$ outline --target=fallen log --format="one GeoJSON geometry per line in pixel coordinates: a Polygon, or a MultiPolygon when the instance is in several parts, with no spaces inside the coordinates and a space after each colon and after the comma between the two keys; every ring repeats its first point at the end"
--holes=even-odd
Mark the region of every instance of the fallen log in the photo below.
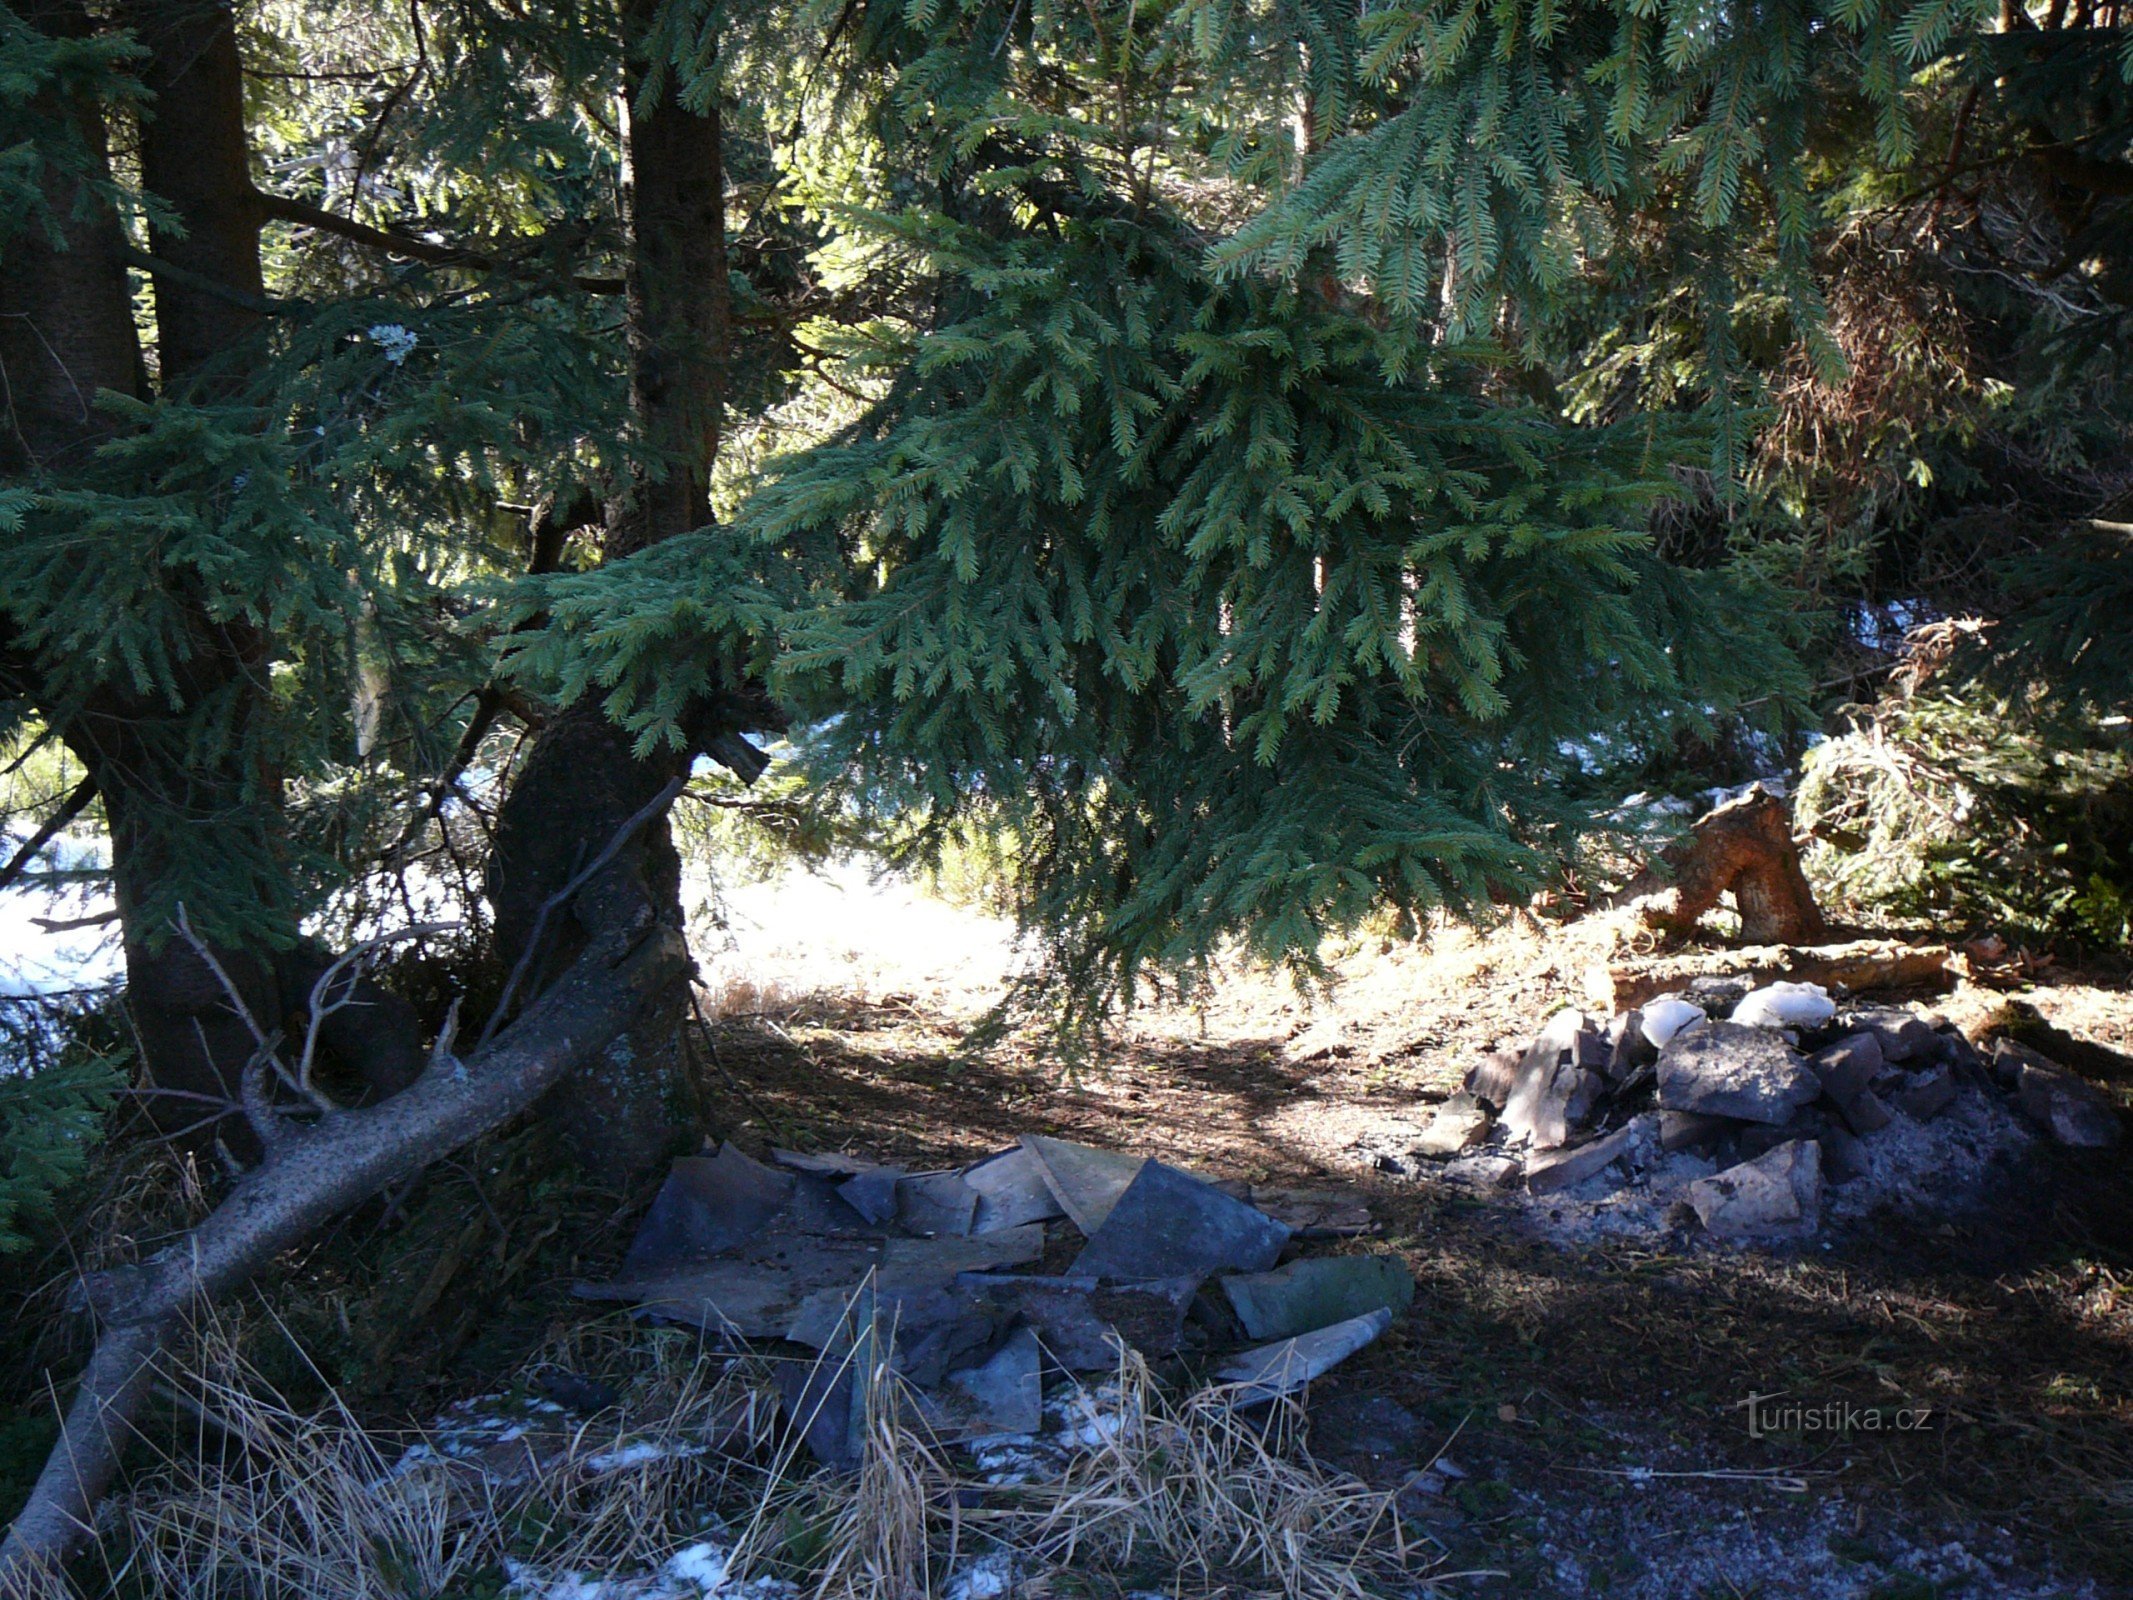
{"type": "Polygon", "coordinates": [[[1779,980],[1816,983],[1834,991],[1894,990],[1952,985],[1951,948],[1941,944],[1912,944],[1886,939],[1864,939],[1832,944],[1810,945],[1778,944],[1719,950],[1696,950],[1644,957],[1618,958],[1593,965],[1584,976],[1587,999],[1593,1009],[1611,1015],[1633,1008],[1660,994],[1682,990],[1697,978],[1738,977],[1758,985],[1779,980]]]}
{"type": "Polygon", "coordinates": [[[0,1550],[0,1598],[44,1593],[93,1532],[94,1511],[116,1472],[159,1352],[194,1307],[238,1285],[337,1215],[497,1127],[524,1109],[619,1035],[642,1001],[687,967],[686,943],[677,931],[654,924],[632,943],[596,943],[506,1030],[463,1061],[441,1048],[417,1082],[392,1099],[366,1108],[325,1110],[310,1126],[286,1125],[213,1213],[179,1240],[140,1265],[86,1279],[82,1291],[102,1322],[100,1336],[43,1470],[0,1550]]]}

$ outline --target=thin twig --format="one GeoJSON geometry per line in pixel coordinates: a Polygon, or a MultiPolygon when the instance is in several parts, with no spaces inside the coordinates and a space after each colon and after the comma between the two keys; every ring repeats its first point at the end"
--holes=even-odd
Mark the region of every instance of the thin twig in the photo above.
{"type": "Polygon", "coordinates": [[[297,1088],[308,1096],[315,1096],[312,1079],[320,1030],[326,1018],[353,1003],[356,987],[363,975],[361,964],[377,951],[394,943],[458,929],[463,925],[456,921],[417,924],[361,942],[329,965],[314,983],[309,994],[307,1024],[303,1048],[296,1069],[297,1088]],[[349,975],[339,995],[333,995],[332,984],[345,969],[349,975]]]}

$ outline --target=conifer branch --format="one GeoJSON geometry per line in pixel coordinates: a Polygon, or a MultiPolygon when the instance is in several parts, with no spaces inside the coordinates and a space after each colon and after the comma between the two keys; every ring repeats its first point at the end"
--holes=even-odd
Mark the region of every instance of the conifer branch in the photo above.
{"type": "MultiPolygon", "coordinates": [[[[255,189],[256,202],[265,216],[341,237],[373,249],[436,266],[458,267],[487,272],[521,272],[525,269],[487,252],[422,239],[408,234],[379,228],[290,197],[255,189]]],[[[619,296],[626,287],[620,276],[573,275],[570,282],[587,293],[619,296]]]]}
{"type": "Polygon", "coordinates": [[[121,256],[125,262],[155,277],[234,306],[266,316],[285,315],[299,308],[300,303],[252,295],[142,250],[129,246],[122,249],[121,256]]]}

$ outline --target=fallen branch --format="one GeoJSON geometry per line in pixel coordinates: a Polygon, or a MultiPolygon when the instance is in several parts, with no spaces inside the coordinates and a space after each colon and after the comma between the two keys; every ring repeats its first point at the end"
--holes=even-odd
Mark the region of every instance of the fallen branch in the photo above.
{"type": "Polygon", "coordinates": [[[292,1129],[196,1228],[142,1265],[86,1279],[82,1288],[103,1321],[102,1333],[38,1481],[0,1549],[0,1596],[33,1595],[91,1537],[94,1511],[117,1469],[139,1407],[150,1388],[155,1355],[193,1307],[235,1287],[335,1216],[490,1131],[530,1105],[624,1028],[645,996],[668,984],[687,964],[686,946],[678,932],[657,926],[628,950],[595,943],[508,1030],[463,1062],[443,1053],[411,1088],[374,1108],[326,1112],[310,1127],[292,1129]]]}

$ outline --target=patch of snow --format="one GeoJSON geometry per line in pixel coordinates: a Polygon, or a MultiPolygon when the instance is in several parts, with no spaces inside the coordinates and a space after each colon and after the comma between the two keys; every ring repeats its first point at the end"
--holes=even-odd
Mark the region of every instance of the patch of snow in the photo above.
{"type": "Polygon", "coordinates": [[[943,1591],[943,1600],[997,1600],[1011,1591],[1016,1577],[1012,1555],[1004,1551],[995,1551],[977,1559],[951,1575],[943,1591]]]}
{"type": "Polygon", "coordinates": [[[686,1547],[672,1555],[662,1569],[665,1575],[675,1580],[694,1584],[706,1594],[718,1589],[726,1581],[727,1551],[709,1542],[700,1542],[686,1547]]]}
{"type": "Polygon", "coordinates": [[[637,1440],[623,1445],[615,1450],[597,1453],[587,1459],[587,1466],[594,1472],[605,1473],[641,1466],[660,1461],[692,1458],[705,1453],[705,1446],[637,1440]]]}
{"type": "Polygon", "coordinates": [[[1647,1003],[1641,1010],[1641,1032],[1654,1047],[1662,1048],[1686,1027],[1706,1019],[1703,1010],[1690,1002],[1676,998],[1660,998],[1647,1003]]]}
{"type": "Polygon", "coordinates": [[[1821,984],[1778,981],[1754,990],[1741,1000],[1731,1013],[1731,1020],[1744,1025],[1765,1028],[1812,1028],[1829,1021],[1835,1015],[1835,1004],[1821,984]]]}

